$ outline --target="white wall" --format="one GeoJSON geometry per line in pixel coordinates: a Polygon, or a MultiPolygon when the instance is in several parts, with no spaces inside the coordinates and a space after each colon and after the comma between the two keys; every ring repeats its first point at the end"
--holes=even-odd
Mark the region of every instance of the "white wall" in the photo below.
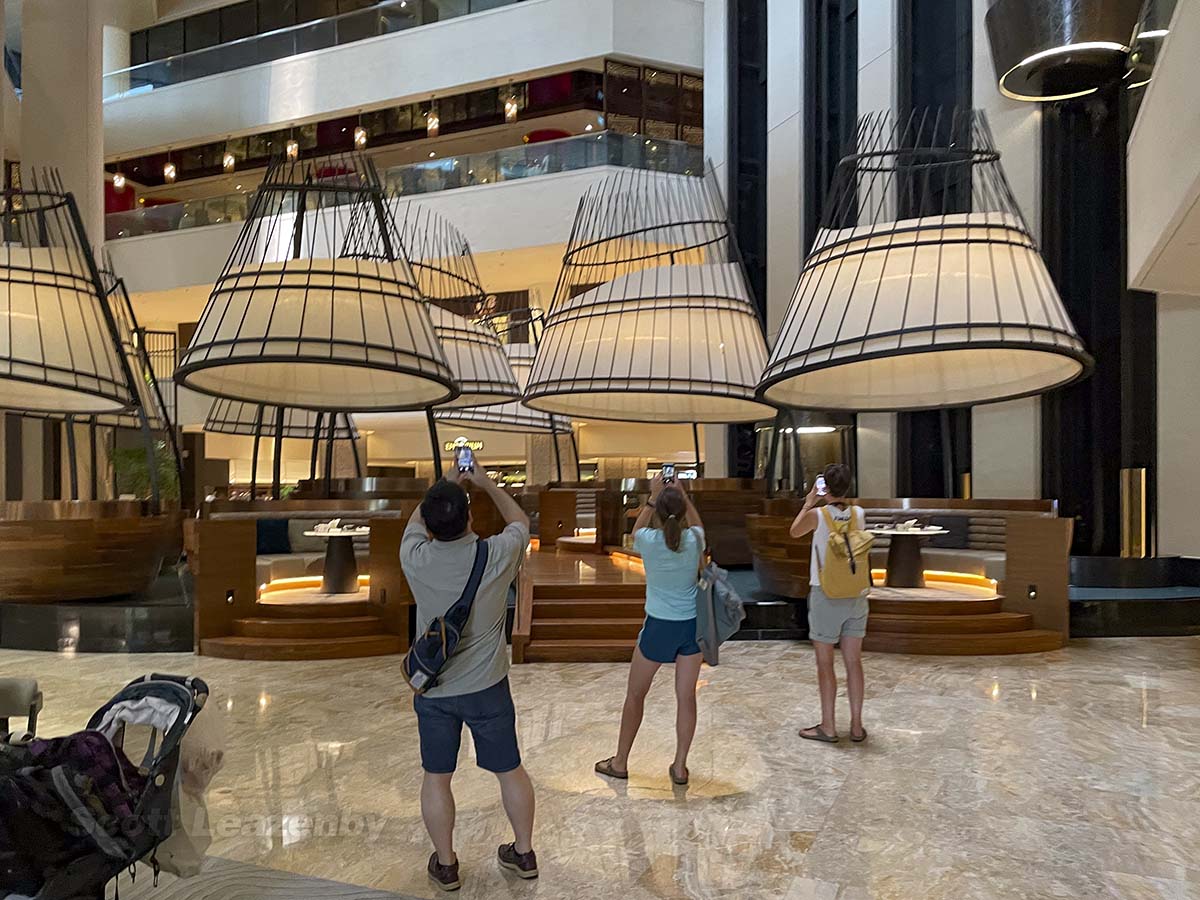
{"type": "Polygon", "coordinates": [[[859,413],[856,434],[858,458],[857,478],[860,496],[867,498],[884,498],[896,496],[895,464],[896,456],[896,415],[892,413],[859,413]]]}
{"type": "Polygon", "coordinates": [[[105,153],[110,157],[222,138],[356,110],[395,105],[470,86],[501,83],[510,78],[575,67],[608,56],[623,56],[695,71],[702,70],[702,3],[692,0],[660,0],[644,5],[634,0],[528,0],[519,4],[305,54],[108,101],[105,105],[105,153]]]}
{"type": "Polygon", "coordinates": [[[1200,455],[1200,418],[1197,414],[1197,392],[1200,382],[1200,296],[1159,295],[1157,326],[1158,354],[1157,368],[1158,422],[1157,510],[1158,552],[1160,556],[1175,555],[1200,556],[1200,479],[1197,475],[1197,460],[1200,455]]]}

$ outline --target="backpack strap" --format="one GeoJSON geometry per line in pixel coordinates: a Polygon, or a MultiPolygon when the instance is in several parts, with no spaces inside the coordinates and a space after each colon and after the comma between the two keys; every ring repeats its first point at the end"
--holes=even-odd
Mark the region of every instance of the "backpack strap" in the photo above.
{"type": "Polygon", "coordinates": [[[477,595],[487,565],[489,550],[487,540],[481,539],[477,543],[472,568],[465,586],[460,596],[444,615],[445,619],[456,625],[460,631],[465,624],[477,595]]]}

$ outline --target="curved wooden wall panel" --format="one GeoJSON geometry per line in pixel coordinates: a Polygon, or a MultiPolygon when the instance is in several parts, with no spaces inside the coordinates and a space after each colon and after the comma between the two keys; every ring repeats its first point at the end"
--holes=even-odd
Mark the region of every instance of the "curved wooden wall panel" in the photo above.
{"type": "Polygon", "coordinates": [[[804,599],[808,597],[810,576],[811,535],[796,540],[787,533],[794,515],[779,515],[749,514],[745,519],[754,570],[764,591],[791,599],[804,599]]]}
{"type": "Polygon", "coordinates": [[[51,603],[98,599],[135,593],[148,589],[158,574],[165,554],[172,541],[172,526],[178,524],[177,516],[115,516],[92,518],[32,518],[0,521],[0,602],[51,603]]]}

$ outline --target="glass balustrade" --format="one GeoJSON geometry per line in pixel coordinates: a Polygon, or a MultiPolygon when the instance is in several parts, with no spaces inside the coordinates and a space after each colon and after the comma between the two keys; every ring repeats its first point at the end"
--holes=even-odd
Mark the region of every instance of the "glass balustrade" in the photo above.
{"type": "MultiPolygon", "coordinates": [[[[655,139],[607,131],[539,143],[435,159],[388,169],[382,175],[389,194],[412,196],[604,166],[633,167],[678,174],[697,175],[703,174],[703,148],[677,140],[655,139]]],[[[239,193],[147,207],[106,215],[106,239],[111,240],[201,226],[243,221],[254,193],[239,193]]],[[[324,205],[337,205],[338,194],[321,194],[324,205]]]]}
{"type": "Polygon", "coordinates": [[[103,81],[104,100],[113,99],[318,50],[403,31],[428,24],[517,3],[522,0],[393,0],[359,10],[308,22],[140,64],[105,74],[103,81]]]}

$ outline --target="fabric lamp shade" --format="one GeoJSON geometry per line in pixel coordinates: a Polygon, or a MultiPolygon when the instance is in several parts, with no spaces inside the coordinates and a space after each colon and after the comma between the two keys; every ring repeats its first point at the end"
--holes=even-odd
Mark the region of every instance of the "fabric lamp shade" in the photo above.
{"type": "Polygon", "coordinates": [[[317,438],[328,439],[330,430],[330,416],[333,416],[333,439],[338,440],[358,440],[359,433],[351,416],[344,413],[329,414],[294,408],[272,407],[221,399],[214,401],[206,418],[203,430],[214,433],[249,436],[276,436],[278,423],[281,438],[312,440],[317,438]],[[277,418],[282,408],[282,422],[277,418]]]}
{"type": "Polygon", "coordinates": [[[906,133],[908,152],[895,153],[891,181],[875,182],[876,171],[889,168],[887,153],[861,152],[838,168],[832,197],[847,205],[817,234],[763,376],[759,394],[771,403],[802,408],[881,411],[964,406],[1034,395],[1067,384],[1085,374],[1091,364],[999,169],[998,158],[974,116],[962,124],[906,133]],[[923,196],[922,166],[949,168],[962,164],[965,180],[940,182],[930,196],[923,196]],[[957,139],[964,127],[974,139],[973,153],[937,152],[935,137],[957,139]],[[897,210],[929,212],[937,213],[891,218],[897,210]],[[955,206],[970,206],[969,212],[947,212],[955,206]]]}
{"type": "MultiPolygon", "coordinates": [[[[502,404],[440,410],[435,413],[436,422],[503,432],[538,434],[569,434],[572,430],[570,418],[553,415],[529,407],[519,400],[502,404]]],[[[532,343],[506,345],[504,349],[517,381],[522,387],[526,384],[533,364],[536,348],[532,343]]]]}
{"type": "Polygon", "coordinates": [[[482,316],[486,296],[467,240],[448,220],[415,203],[408,203],[400,210],[398,243],[405,248],[421,295],[427,303],[435,334],[444,351],[450,369],[461,393],[444,405],[456,407],[503,403],[520,397],[521,392],[495,330],[482,316]]]}
{"type": "Polygon", "coordinates": [[[704,178],[632,171],[610,177],[587,194],[581,202],[553,304],[526,391],[526,404],[546,412],[582,418],[667,422],[739,422],[768,416],[774,413],[753,394],[767,357],[763,334],[719,195],[704,178]]]}
{"type": "Polygon", "coordinates": [[[390,239],[391,221],[375,169],[367,158],[353,154],[331,160],[274,159],[223,274],[218,278],[190,345],[183,356],[175,379],[184,386],[212,396],[259,404],[333,411],[418,409],[454,398],[457,388],[403,249],[390,239]]]}
{"type": "Polygon", "coordinates": [[[71,195],[64,192],[53,172],[34,180],[33,190],[5,190],[5,241],[0,250],[0,407],[20,411],[90,415],[122,412],[136,403],[132,382],[98,270],[71,195]]]}

